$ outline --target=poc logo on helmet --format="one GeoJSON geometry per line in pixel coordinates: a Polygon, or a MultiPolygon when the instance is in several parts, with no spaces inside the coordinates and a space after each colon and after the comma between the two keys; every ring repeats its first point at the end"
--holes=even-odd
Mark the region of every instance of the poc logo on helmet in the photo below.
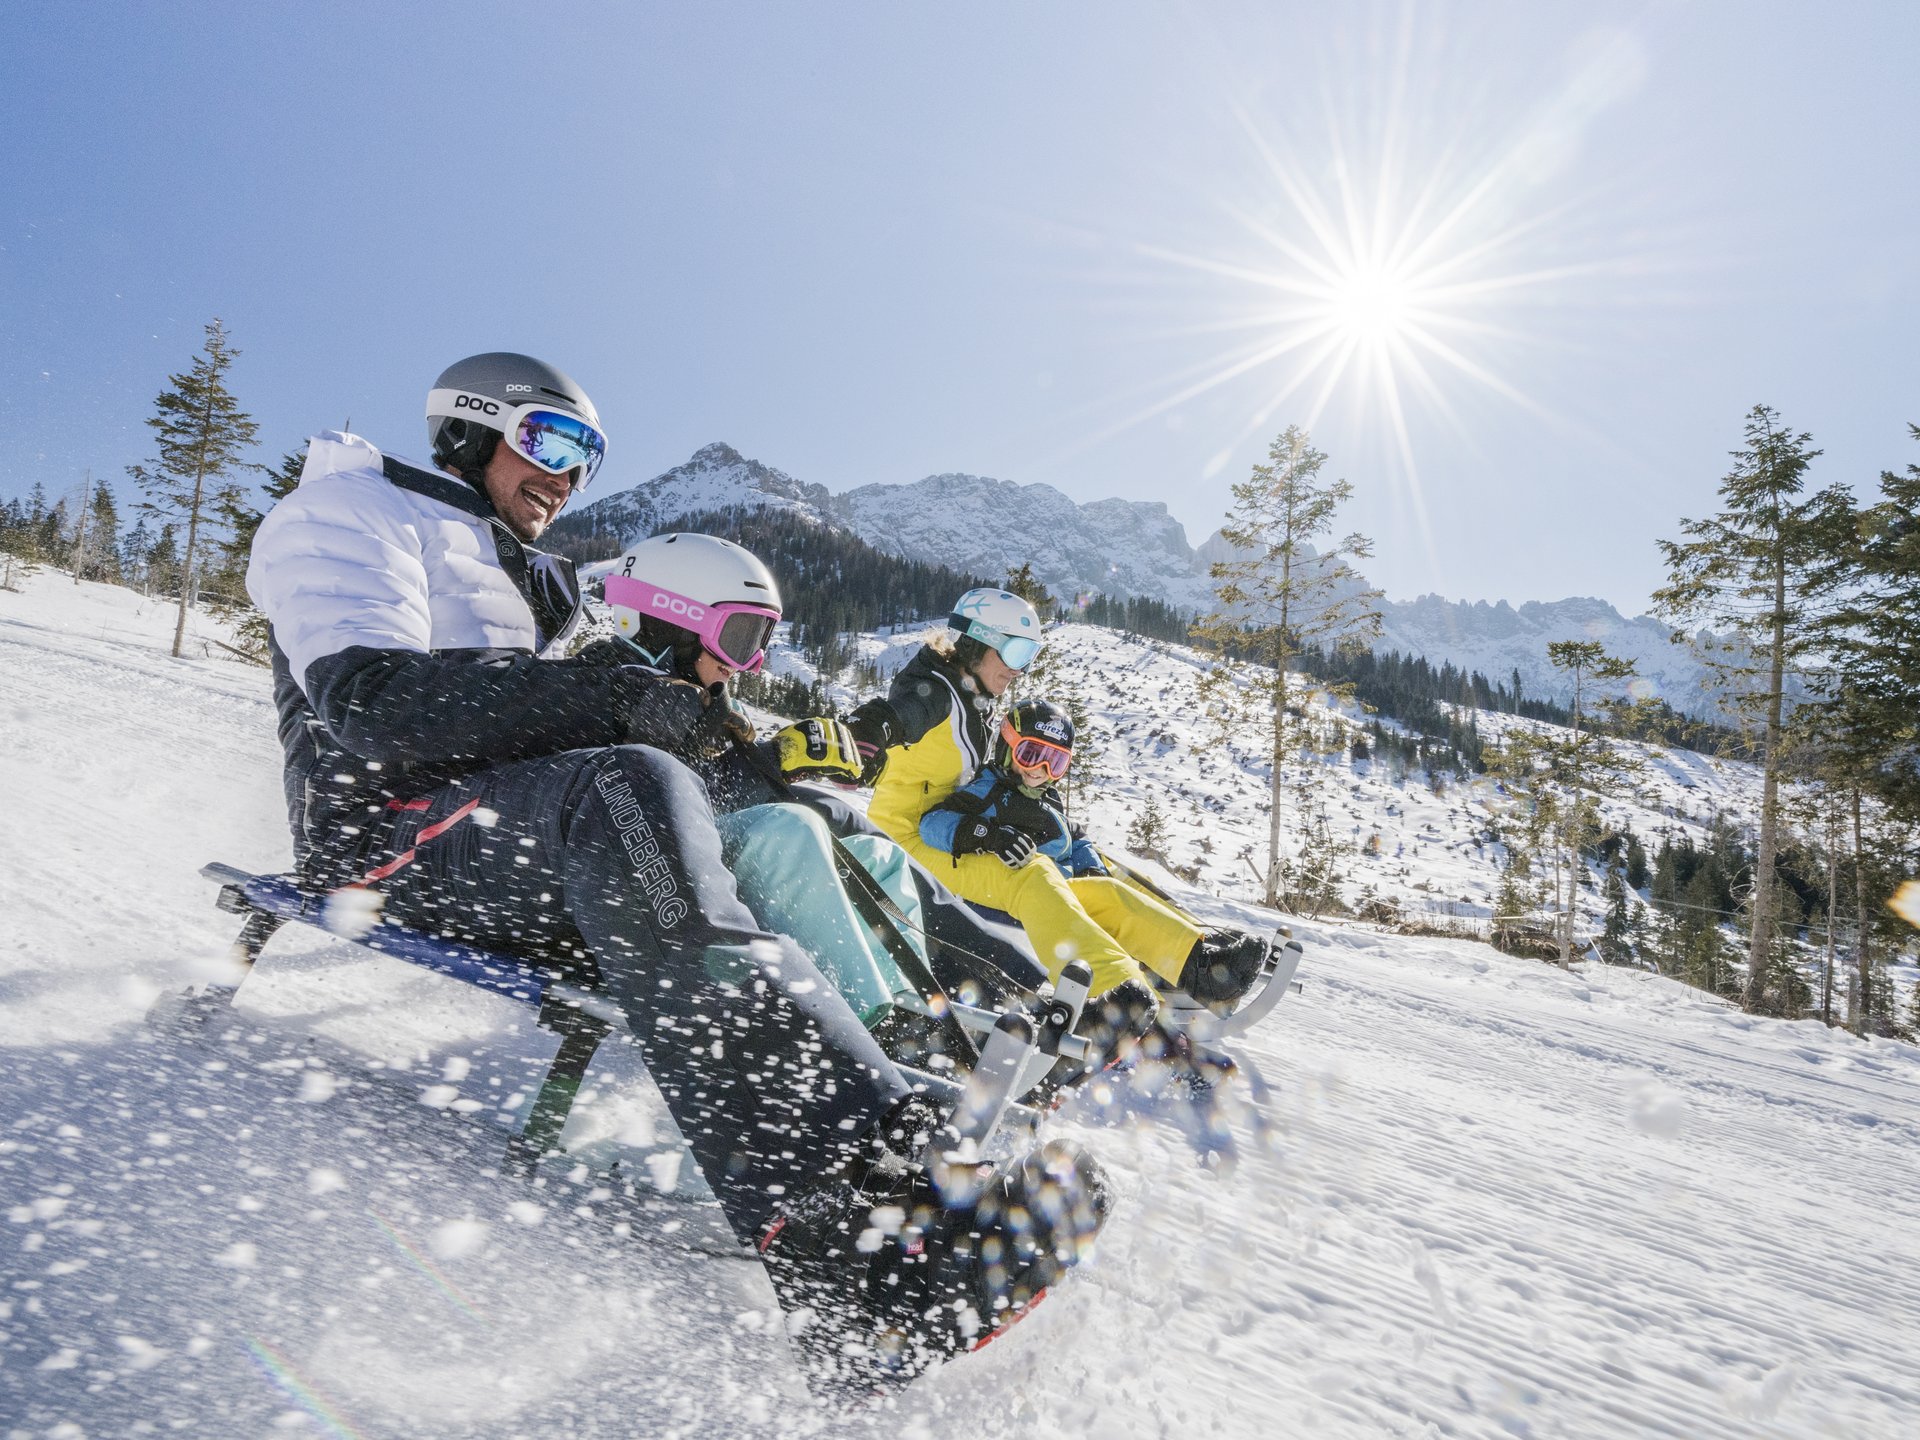
{"type": "Polygon", "coordinates": [[[515,383],[509,383],[504,386],[505,393],[532,393],[534,388],[530,385],[515,383]]]}
{"type": "Polygon", "coordinates": [[[657,592],[650,603],[651,609],[685,617],[697,621],[704,617],[706,607],[691,603],[679,597],[657,592]]]}
{"type": "Polygon", "coordinates": [[[500,407],[496,402],[477,396],[462,393],[455,399],[454,406],[456,410],[466,409],[473,410],[489,415],[496,415],[500,413],[500,407]]]}

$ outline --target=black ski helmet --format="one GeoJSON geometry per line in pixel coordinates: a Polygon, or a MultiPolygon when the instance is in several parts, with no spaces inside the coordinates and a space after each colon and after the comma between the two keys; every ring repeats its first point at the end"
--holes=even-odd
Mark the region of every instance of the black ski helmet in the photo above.
{"type": "Polygon", "coordinates": [[[1019,739],[1032,738],[1071,753],[1075,743],[1075,728],[1069,715],[1062,707],[1043,699],[1025,699],[1014,704],[1003,721],[995,745],[995,766],[1004,771],[1013,771],[1013,746],[1019,739]]]}
{"type": "Polygon", "coordinates": [[[520,406],[537,403],[576,416],[601,431],[596,409],[581,387],[562,371],[535,358],[514,352],[490,352],[467,357],[444,369],[429,392],[426,415],[433,463],[472,480],[487,465],[504,433],[500,418],[520,406]]]}

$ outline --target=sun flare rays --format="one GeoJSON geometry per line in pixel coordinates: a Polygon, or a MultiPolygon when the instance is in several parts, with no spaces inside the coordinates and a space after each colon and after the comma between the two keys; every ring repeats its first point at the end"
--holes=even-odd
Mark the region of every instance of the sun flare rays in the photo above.
{"type": "Polygon", "coordinates": [[[1462,56],[1406,17],[1392,33],[1360,49],[1369,59],[1345,85],[1323,75],[1320,100],[1231,108],[1242,163],[1210,174],[1211,193],[1176,225],[1186,239],[1118,237],[1134,308],[1166,317],[1151,343],[1181,362],[1158,377],[1086,407],[1087,429],[1069,449],[1087,449],[1152,420],[1172,425],[1200,405],[1218,439],[1207,447],[1202,479],[1221,474],[1277,423],[1332,424],[1376,449],[1423,538],[1425,504],[1419,459],[1423,439],[1473,454],[1476,433],[1502,410],[1575,433],[1585,427],[1530,391],[1536,356],[1568,345],[1561,332],[1567,311],[1597,305],[1634,262],[1593,243],[1605,202],[1592,185],[1575,185],[1568,163],[1592,117],[1638,84],[1639,48],[1626,36],[1599,36],[1561,76],[1543,78],[1537,102],[1498,113],[1479,90],[1450,86],[1462,56]]]}

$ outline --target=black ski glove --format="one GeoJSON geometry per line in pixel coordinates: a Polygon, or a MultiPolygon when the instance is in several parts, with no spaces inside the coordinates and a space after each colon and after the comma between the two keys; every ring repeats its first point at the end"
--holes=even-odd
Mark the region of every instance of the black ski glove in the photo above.
{"type": "Polygon", "coordinates": [[[884,770],[888,750],[901,741],[901,727],[897,716],[887,699],[876,697],[865,702],[846,717],[846,726],[851,733],[861,760],[860,784],[870,787],[884,770]]]}
{"type": "Polygon", "coordinates": [[[955,857],[978,853],[993,855],[1009,867],[1018,867],[1033,855],[1037,847],[1031,835],[1010,825],[996,824],[984,819],[976,818],[962,821],[956,833],[953,849],[955,857]]]}
{"type": "Polygon", "coordinates": [[[706,708],[696,721],[679,749],[680,753],[697,760],[712,761],[729,752],[735,742],[750,744],[756,734],[752,722],[734,703],[723,682],[716,682],[704,691],[706,708]]]}
{"type": "Polygon", "coordinates": [[[696,684],[675,679],[650,677],[644,681],[628,711],[626,742],[651,745],[671,752],[683,748],[695,726],[701,723],[708,709],[707,692],[696,684]]]}

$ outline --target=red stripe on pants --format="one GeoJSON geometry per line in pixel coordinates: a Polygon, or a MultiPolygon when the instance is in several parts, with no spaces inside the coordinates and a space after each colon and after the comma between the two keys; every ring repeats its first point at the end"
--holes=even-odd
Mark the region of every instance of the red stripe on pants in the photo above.
{"type": "Polygon", "coordinates": [[[386,878],[412,862],[417,856],[418,847],[436,838],[457,823],[472,814],[479,806],[479,800],[475,797],[442,820],[424,828],[416,838],[415,845],[393,860],[367,873],[360,884],[370,884],[386,878]]]}

